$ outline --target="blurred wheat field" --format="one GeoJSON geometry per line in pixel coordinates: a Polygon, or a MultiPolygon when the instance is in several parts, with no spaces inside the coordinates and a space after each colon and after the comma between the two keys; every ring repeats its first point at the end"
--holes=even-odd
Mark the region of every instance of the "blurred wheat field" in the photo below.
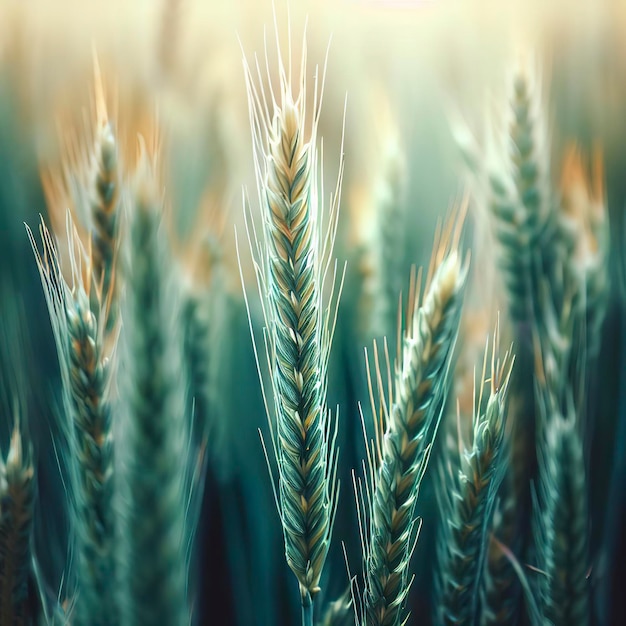
{"type": "Polygon", "coordinates": [[[192,1],[78,3],[42,1],[0,4],[0,279],[1,301],[0,624],[401,624],[620,624],[626,619],[622,594],[626,465],[623,221],[626,192],[626,8],[621,2],[403,2],[365,1],[278,3],[192,1]],[[298,77],[306,46],[305,86],[298,77]]]}

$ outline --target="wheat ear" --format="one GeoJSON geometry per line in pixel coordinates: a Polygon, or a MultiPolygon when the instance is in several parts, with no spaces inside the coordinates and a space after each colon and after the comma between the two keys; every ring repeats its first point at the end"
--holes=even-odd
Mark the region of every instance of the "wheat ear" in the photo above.
{"type": "Polygon", "coordinates": [[[545,426],[542,430],[543,442],[538,443],[539,479],[538,497],[540,509],[536,514],[535,535],[536,549],[540,567],[545,573],[539,586],[544,619],[555,626],[582,626],[590,623],[590,584],[588,578],[589,566],[587,488],[583,444],[579,426],[571,403],[568,415],[563,416],[554,399],[547,396],[542,407],[545,426]]]}
{"type": "Polygon", "coordinates": [[[384,147],[379,177],[376,181],[372,194],[376,219],[373,236],[372,251],[376,258],[373,290],[372,335],[378,337],[387,336],[393,345],[392,339],[397,323],[397,315],[398,303],[403,284],[402,278],[405,253],[405,207],[406,169],[405,156],[395,134],[391,132],[384,147]]]}
{"type": "Polygon", "coordinates": [[[185,381],[182,377],[182,339],[177,317],[178,295],[172,287],[172,264],[162,223],[162,211],[151,166],[144,151],[140,160],[131,215],[125,272],[126,296],[124,306],[123,360],[120,364],[125,384],[121,390],[125,419],[120,428],[125,443],[120,449],[120,488],[124,487],[123,498],[120,502],[121,540],[118,544],[121,572],[120,589],[121,623],[131,625],[178,624],[190,623],[185,588],[185,454],[186,450],[185,381]]]}
{"type": "Polygon", "coordinates": [[[31,556],[31,540],[35,494],[34,469],[30,447],[24,450],[19,428],[19,423],[16,419],[14,428],[6,461],[0,466],[0,495],[2,503],[0,514],[0,623],[10,625],[18,625],[27,623],[26,606],[31,556]]]}
{"type": "Polygon", "coordinates": [[[507,468],[505,432],[508,391],[512,362],[507,352],[501,362],[496,353],[498,343],[496,331],[493,341],[489,379],[485,379],[488,355],[488,347],[485,352],[480,386],[474,408],[473,425],[473,441],[470,448],[465,448],[458,459],[447,457],[438,490],[442,520],[437,544],[438,556],[438,590],[434,620],[435,624],[473,624],[477,615],[480,584],[488,538],[488,533],[498,490],[507,468]],[[488,381],[490,386],[485,406],[482,401],[484,386],[488,381]]]}
{"type": "Polygon", "coordinates": [[[121,182],[117,141],[107,111],[102,80],[97,60],[94,60],[96,113],[96,132],[95,151],[96,169],[93,185],[94,192],[92,196],[91,215],[93,223],[92,243],[93,273],[96,284],[99,284],[103,300],[108,303],[109,310],[106,330],[110,331],[114,328],[117,317],[118,299],[118,286],[115,277],[115,266],[119,243],[120,207],[120,192],[121,182]]]}
{"type": "Polygon", "coordinates": [[[195,443],[201,443],[205,437],[210,426],[212,433],[211,438],[217,441],[222,433],[218,433],[221,421],[214,418],[219,406],[218,369],[223,366],[224,357],[220,351],[220,333],[223,329],[223,322],[227,315],[226,307],[228,301],[225,284],[226,273],[221,256],[222,252],[220,244],[210,236],[205,236],[200,246],[200,253],[194,269],[195,271],[185,289],[182,310],[185,362],[189,380],[189,399],[192,405],[189,412],[193,415],[192,437],[195,443]]]}
{"type": "Polygon", "coordinates": [[[364,546],[365,578],[363,621],[369,626],[399,625],[409,588],[409,565],[417,528],[414,510],[422,478],[426,469],[430,451],[429,441],[434,437],[448,390],[448,376],[459,326],[467,268],[462,266],[457,251],[453,251],[441,261],[427,289],[422,305],[415,308],[404,336],[401,361],[396,367],[393,400],[378,453],[379,460],[378,469],[372,468],[369,534],[364,546]]]}
{"type": "Polygon", "coordinates": [[[608,256],[609,238],[603,167],[600,153],[596,150],[592,160],[591,173],[587,171],[581,151],[575,145],[569,147],[565,155],[561,177],[561,211],[559,215],[562,226],[562,231],[569,232],[574,244],[570,255],[567,259],[572,275],[579,285],[577,296],[583,301],[579,304],[585,312],[586,319],[585,324],[584,345],[580,346],[591,360],[598,354],[601,338],[601,331],[607,308],[609,289],[609,282],[607,262],[608,256]]]}
{"type": "Polygon", "coordinates": [[[323,294],[337,222],[337,202],[343,166],[341,164],[338,186],[331,204],[328,231],[323,232],[323,190],[318,188],[317,128],[321,102],[321,89],[315,79],[311,128],[307,129],[306,43],[305,42],[297,94],[292,93],[290,58],[287,73],[279,52],[280,91],[277,101],[272,93],[269,107],[259,71],[257,88],[250,69],[245,63],[259,197],[262,214],[262,241],[256,240],[256,266],[266,325],[267,362],[270,368],[276,425],[272,426],[274,450],[278,467],[278,503],[284,534],[286,558],[299,583],[303,612],[303,623],[312,624],[314,596],[320,591],[320,579],[329,547],[336,500],[336,455],[334,441],[336,430],[326,400],[328,359],[336,312],[324,304],[323,294]]]}
{"type": "Polygon", "coordinates": [[[556,626],[560,624],[585,624],[589,623],[588,550],[587,486],[581,429],[582,403],[579,394],[584,387],[584,367],[586,356],[584,349],[584,309],[579,298],[584,285],[580,281],[568,256],[561,264],[554,264],[560,271],[541,282],[542,296],[540,303],[541,317],[537,320],[535,345],[537,367],[535,397],[538,408],[537,417],[538,496],[535,500],[534,533],[535,546],[541,569],[546,572],[546,578],[540,586],[544,617],[556,626]],[[583,363],[583,372],[577,371],[583,363]],[[575,341],[582,335],[583,341],[575,341]]]}
{"type": "Polygon", "coordinates": [[[539,81],[529,69],[520,66],[512,77],[509,96],[509,115],[506,119],[507,130],[499,136],[499,140],[490,137],[486,162],[486,178],[482,181],[484,194],[492,217],[493,229],[499,244],[500,262],[508,295],[510,313],[514,321],[523,325],[533,321],[535,314],[534,304],[536,300],[536,273],[543,270],[538,260],[542,243],[550,233],[553,200],[551,194],[549,175],[549,147],[543,112],[539,81]],[[498,145],[502,137],[506,142],[506,147],[498,145]]]}
{"type": "Polygon", "coordinates": [[[90,257],[80,241],[68,213],[67,220],[67,240],[70,253],[71,278],[68,283],[61,273],[56,247],[43,222],[40,228],[45,256],[40,257],[31,234],[31,239],[47,293],[49,311],[53,325],[65,391],[69,399],[66,409],[72,422],[69,446],[73,471],[73,503],[81,589],[76,608],[76,617],[83,623],[110,625],[119,621],[115,599],[115,558],[116,526],[113,508],[114,476],[114,451],[111,402],[109,397],[110,355],[105,352],[104,341],[107,307],[102,303],[100,290],[94,281],[90,257]]]}
{"type": "Polygon", "coordinates": [[[322,618],[318,623],[318,626],[352,626],[354,623],[354,611],[352,593],[352,585],[340,597],[328,604],[322,618]]]}
{"type": "MultiPolygon", "coordinates": [[[[112,428],[112,409],[109,395],[110,357],[104,354],[104,329],[107,318],[102,312],[95,315],[90,306],[90,283],[81,284],[81,277],[75,274],[71,301],[66,302],[67,326],[69,344],[71,392],[73,398],[76,453],[79,470],[79,513],[77,530],[80,582],[80,592],[76,607],[76,617],[80,623],[90,623],[104,626],[118,623],[119,617],[115,600],[115,565],[116,525],[113,507],[114,479],[114,446],[112,428]]],[[[87,281],[91,281],[91,273],[87,268],[87,281]]],[[[95,295],[94,302],[100,303],[100,297],[95,295]]]]}

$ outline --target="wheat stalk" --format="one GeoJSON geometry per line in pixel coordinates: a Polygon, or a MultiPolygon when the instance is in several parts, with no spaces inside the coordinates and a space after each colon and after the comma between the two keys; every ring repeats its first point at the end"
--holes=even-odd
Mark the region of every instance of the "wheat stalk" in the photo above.
{"type": "Polygon", "coordinates": [[[321,89],[315,80],[312,121],[307,120],[306,46],[304,42],[300,78],[296,95],[292,93],[290,57],[286,71],[279,51],[279,71],[280,87],[277,101],[272,93],[269,107],[259,70],[257,88],[251,70],[244,60],[260,203],[263,241],[256,239],[256,267],[266,326],[265,336],[276,422],[272,429],[272,442],[278,467],[278,506],[284,534],[286,558],[299,583],[304,624],[312,624],[314,599],[320,588],[320,578],[329,547],[337,492],[336,477],[335,427],[326,403],[327,369],[335,315],[330,303],[325,308],[323,294],[337,222],[337,207],[343,163],[340,167],[337,189],[331,204],[328,230],[323,233],[323,190],[318,189],[317,128],[321,103],[321,89]]]}
{"type": "Polygon", "coordinates": [[[185,414],[185,380],[181,379],[182,365],[182,338],[179,332],[177,313],[178,298],[171,281],[172,260],[169,256],[162,224],[161,206],[155,190],[154,175],[144,148],[138,171],[130,224],[125,277],[126,299],[123,311],[124,326],[123,395],[126,419],[120,428],[125,444],[119,451],[124,492],[120,505],[122,540],[118,545],[121,567],[120,592],[121,623],[137,625],[162,624],[185,624],[189,622],[185,573],[185,459],[188,423],[185,414]]]}
{"type": "Polygon", "coordinates": [[[473,624],[477,615],[480,584],[488,539],[487,535],[498,490],[507,468],[505,437],[508,389],[513,360],[506,353],[501,362],[496,353],[498,342],[497,331],[493,341],[489,379],[485,379],[489,347],[485,351],[480,387],[474,407],[472,445],[464,448],[458,460],[449,454],[443,469],[438,492],[442,522],[438,540],[438,580],[434,622],[438,624],[473,624]],[[487,380],[490,384],[489,394],[483,406],[483,390],[487,380]]]}
{"type": "Polygon", "coordinates": [[[370,468],[369,534],[364,541],[365,583],[362,622],[371,625],[395,625],[400,623],[409,587],[409,564],[417,529],[414,511],[422,478],[425,472],[430,452],[429,442],[434,437],[447,393],[449,371],[458,328],[467,268],[462,267],[457,253],[454,249],[442,260],[438,254],[438,264],[420,307],[415,306],[403,340],[402,359],[396,370],[393,399],[388,415],[384,437],[377,436],[377,448],[378,466],[370,468]]]}
{"type": "Polygon", "coordinates": [[[0,496],[2,503],[0,514],[0,623],[15,626],[27,623],[26,603],[28,594],[28,577],[30,569],[31,549],[31,540],[35,494],[35,482],[31,448],[24,450],[19,428],[19,422],[16,416],[15,423],[6,460],[0,467],[0,496]]]}

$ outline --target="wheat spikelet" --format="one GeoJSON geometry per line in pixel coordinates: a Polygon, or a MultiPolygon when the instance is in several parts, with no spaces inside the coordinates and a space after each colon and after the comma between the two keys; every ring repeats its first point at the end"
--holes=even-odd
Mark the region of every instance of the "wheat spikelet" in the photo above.
{"type": "Polygon", "coordinates": [[[124,492],[119,505],[123,540],[118,545],[121,564],[120,595],[121,623],[142,625],[157,624],[187,624],[189,619],[185,585],[185,455],[186,449],[185,382],[182,378],[182,338],[179,333],[177,310],[178,299],[171,282],[171,262],[163,230],[161,209],[153,173],[144,149],[141,157],[129,227],[128,256],[125,274],[126,299],[123,311],[124,326],[123,395],[126,421],[120,427],[125,443],[119,451],[124,492]]]}
{"type": "Polygon", "coordinates": [[[324,612],[323,617],[318,624],[318,626],[352,626],[354,623],[354,611],[352,595],[352,588],[350,587],[336,600],[329,603],[324,612]]]}
{"type": "Polygon", "coordinates": [[[259,74],[260,93],[249,67],[245,64],[258,186],[263,225],[263,241],[256,240],[256,266],[266,325],[267,362],[270,368],[276,423],[273,429],[273,445],[278,467],[279,510],[284,533],[286,558],[299,583],[303,609],[303,623],[312,623],[313,599],[320,589],[320,578],[329,547],[336,498],[334,424],[326,403],[327,367],[335,313],[330,304],[324,306],[323,293],[335,233],[342,164],[335,195],[331,202],[328,229],[324,234],[322,192],[318,187],[318,159],[316,145],[321,93],[316,79],[314,90],[313,114],[309,130],[306,112],[306,47],[305,43],[297,95],[292,94],[291,59],[286,70],[279,53],[280,92],[277,100],[272,92],[270,109],[259,74]]]}
{"type": "Polygon", "coordinates": [[[467,268],[462,267],[456,249],[442,259],[443,247],[432,261],[438,266],[428,286],[422,305],[415,308],[404,336],[401,362],[396,368],[393,398],[383,438],[377,437],[379,466],[371,469],[369,533],[364,545],[365,579],[363,621],[369,625],[395,625],[400,623],[409,587],[409,564],[416,533],[415,505],[421,481],[427,465],[430,449],[429,441],[436,431],[448,389],[448,375],[457,334],[467,268]]]}
{"type": "MultiPolygon", "coordinates": [[[[488,541],[487,557],[482,575],[480,606],[480,622],[482,626],[495,626],[503,624],[516,624],[519,617],[520,597],[519,582],[508,558],[494,541],[488,541]]],[[[519,531],[519,508],[513,491],[508,484],[505,493],[499,493],[499,499],[496,504],[490,530],[499,542],[506,546],[515,554],[519,554],[522,550],[519,531]]]]}
{"type": "Polygon", "coordinates": [[[42,626],[68,626],[73,623],[73,614],[76,598],[76,594],[69,597],[65,597],[63,589],[65,585],[64,579],[61,582],[57,593],[52,598],[48,595],[46,582],[38,560],[36,557],[31,560],[31,565],[32,577],[38,593],[39,607],[39,612],[38,619],[32,623],[42,626]]]}
{"type": "Polygon", "coordinates": [[[16,626],[27,623],[26,609],[28,577],[30,569],[31,549],[31,538],[35,493],[34,469],[30,447],[24,450],[19,427],[19,421],[16,417],[14,428],[6,461],[0,467],[0,496],[2,503],[0,514],[0,623],[16,626]]]}
{"type": "Polygon", "coordinates": [[[478,595],[488,539],[487,535],[498,490],[507,466],[505,441],[506,407],[512,360],[507,352],[501,362],[496,355],[498,342],[496,329],[492,349],[489,396],[483,406],[483,392],[488,353],[486,349],[478,398],[474,406],[472,447],[465,447],[458,460],[449,454],[439,482],[439,496],[442,523],[438,540],[438,589],[434,620],[436,624],[473,624],[477,615],[478,595]]]}

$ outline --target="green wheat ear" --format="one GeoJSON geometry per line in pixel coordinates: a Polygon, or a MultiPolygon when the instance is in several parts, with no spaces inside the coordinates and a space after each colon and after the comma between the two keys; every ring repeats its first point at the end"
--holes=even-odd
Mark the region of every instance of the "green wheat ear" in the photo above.
{"type": "Polygon", "coordinates": [[[182,375],[182,338],[178,314],[180,299],[172,279],[173,266],[163,225],[162,207],[153,170],[144,149],[138,171],[129,223],[127,255],[124,275],[126,287],[122,312],[124,327],[120,365],[121,399],[124,409],[124,418],[119,430],[123,443],[119,448],[121,497],[119,503],[121,535],[118,547],[120,566],[119,599],[123,625],[189,624],[189,612],[186,594],[186,508],[185,461],[188,448],[188,421],[185,411],[186,380],[182,375]]]}
{"type": "Polygon", "coordinates": [[[332,296],[325,301],[324,291],[337,224],[337,211],[343,165],[341,161],[336,193],[331,200],[329,215],[325,217],[318,172],[317,131],[321,100],[321,86],[317,78],[314,82],[312,120],[307,120],[306,109],[309,93],[306,80],[306,42],[299,82],[294,86],[279,55],[280,88],[268,103],[261,75],[253,77],[251,69],[245,63],[262,226],[258,239],[253,222],[248,222],[255,240],[251,246],[265,318],[266,357],[270,370],[273,411],[269,413],[273,450],[278,468],[278,506],[283,530],[287,563],[299,582],[304,624],[312,624],[314,598],[320,590],[320,580],[329,547],[337,494],[336,470],[337,456],[335,447],[336,425],[326,399],[328,361],[337,307],[332,296]]]}
{"type": "Polygon", "coordinates": [[[105,332],[108,334],[114,331],[118,315],[120,287],[116,269],[120,241],[121,203],[121,171],[118,145],[112,124],[107,113],[103,82],[98,62],[94,55],[95,94],[96,108],[96,139],[94,148],[96,168],[91,190],[92,250],[94,280],[100,291],[102,303],[106,305],[107,313],[105,332]]]}
{"type": "Polygon", "coordinates": [[[364,482],[357,484],[357,502],[361,528],[366,529],[362,536],[365,585],[361,604],[357,612],[358,622],[372,626],[395,626],[401,623],[411,582],[409,567],[420,524],[415,515],[415,507],[448,390],[453,353],[458,331],[468,266],[462,265],[457,250],[458,236],[451,245],[447,241],[436,247],[422,304],[418,306],[414,289],[407,327],[402,334],[402,351],[396,365],[391,396],[386,400],[380,382],[378,386],[384,417],[377,421],[374,442],[368,443],[367,475],[364,482]]]}
{"type": "Polygon", "coordinates": [[[114,480],[114,447],[112,425],[112,411],[109,388],[110,354],[104,347],[108,306],[102,302],[102,294],[93,277],[91,259],[82,245],[68,212],[66,238],[68,243],[71,278],[67,281],[62,274],[57,249],[43,222],[40,227],[43,241],[43,257],[39,255],[32,235],[29,231],[44,286],[55,337],[63,384],[71,472],[70,503],[78,558],[77,563],[80,582],[80,592],[76,606],[76,618],[83,622],[90,619],[94,624],[111,625],[119,621],[115,597],[116,566],[114,553],[117,537],[116,520],[113,508],[114,480]]]}
{"type": "Polygon", "coordinates": [[[501,361],[497,354],[498,341],[497,330],[493,341],[490,370],[487,372],[488,346],[485,352],[481,377],[474,409],[472,442],[456,454],[449,452],[446,456],[438,483],[441,520],[437,546],[438,553],[437,572],[437,598],[435,602],[434,620],[435,624],[473,624],[478,612],[479,593],[489,539],[488,534],[499,488],[507,468],[505,437],[508,389],[513,360],[507,352],[501,361]],[[488,395],[483,403],[484,386],[490,381],[488,395]]]}
{"type": "Polygon", "coordinates": [[[35,495],[35,477],[31,446],[24,447],[19,428],[19,420],[16,419],[6,460],[0,464],[0,497],[2,504],[0,515],[0,624],[20,624],[25,622],[27,614],[28,579],[30,571],[31,553],[31,541],[35,495]]]}
{"type": "Polygon", "coordinates": [[[573,625],[584,626],[590,623],[591,609],[589,570],[589,529],[587,483],[583,442],[578,422],[571,403],[568,415],[562,415],[553,397],[548,394],[544,399],[541,409],[544,425],[538,445],[539,479],[534,526],[538,566],[546,573],[540,580],[539,589],[544,619],[557,626],[573,625]]]}

